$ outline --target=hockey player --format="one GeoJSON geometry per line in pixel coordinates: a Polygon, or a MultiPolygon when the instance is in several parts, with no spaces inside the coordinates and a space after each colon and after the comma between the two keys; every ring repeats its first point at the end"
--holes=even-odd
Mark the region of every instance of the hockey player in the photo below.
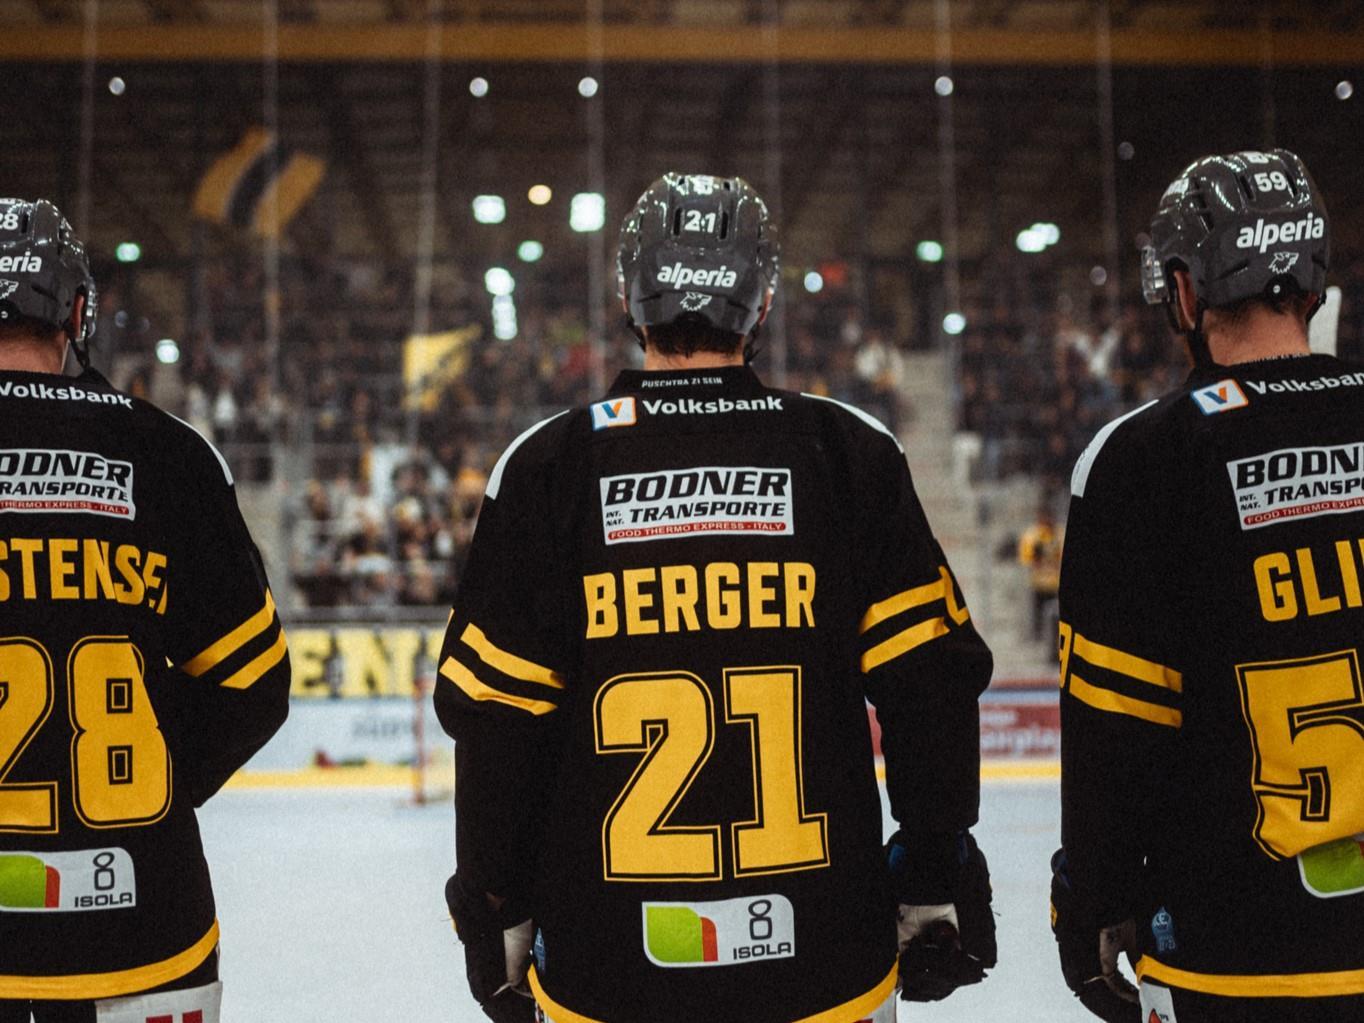
{"type": "Polygon", "coordinates": [[[1053,915],[1065,978],[1087,1007],[1107,1020],[1309,1023],[1364,1019],[1364,703],[1359,650],[1364,629],[1364,375],[1330,356],[1309,354],[1307,323],[1324,295],[1329,235],[1323,200],[1303,164],[1292,152],[1278,150],[1207,157],[1188,166],[1161,198],[1142,263],[1146,300],[1164,305],[1196,364],[1183,388],[1112,422],[1098,433],[1075,467],[1061,582],[1062,850],[1053,860],[1053,915]],[[1135,964],[1140,996],[1118,973],[1122,951],[1135,964]]]}
{"type": "Polygon", "coordinates": [[[89,367],[76,378],[61,374],[69,347],[86,367],[97,298],[84,251],[52,203],[0,199],[0,599],[5,621],[0,633],[0,1023],[122,1023],[219,1019],[218,924],[194,811],[277,729],[286,715],[289,672],[285,641],[255,548],[238,511],[230,473],[218,451],[189,427],[145,402],[125,396],[89,367]]]}
{"type": "Polygon", "coordinates": [[[745,364],[777,282],[777,240],[763,201],[744,180],[669,174],[652,185],[623,223],[618,264],[620,293],[645,350],[645,370],[622,372],[605,399],[546,420],[514,440],[495,467],[445,640],[434,704],[456,745],[456,873],[446,888],[474,994],[493,1020],[531,1019],[523,978],[553,1023],[731,1020],[770,1022],[893,1020],[898,975],[907,998],[934,999],[981,978],[995,957],[986,865],[967,830],[976,820],[979,790],[978,696],[988,683],[992,663],[915,495],[900,442],[871,417],[847,405],[766,388],[745,364]],[[879,714],[891,811],[898,823],[888,875],[865,699],[879,714]],[[896,903],[907,952],[896,962],[896,903]]]}

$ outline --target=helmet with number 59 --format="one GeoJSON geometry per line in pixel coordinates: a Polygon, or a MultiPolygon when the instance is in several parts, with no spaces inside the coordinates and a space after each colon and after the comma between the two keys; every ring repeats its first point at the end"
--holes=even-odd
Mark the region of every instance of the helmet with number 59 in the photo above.
{"type": "Polygon", "coordinates": [[[1151,244],[1142,251],[1143,296],[1150,305],[1174,303],[1173,270],[1187,271],[1201,308],[1221,308],[1255,297],[1273,301],[1297,294],[1316,296],[1309,318],[1323,300],[1329,259],[1329,227],[1325,208],[1318,189],[1300,158],[1284,148],[1265,152],[1247,151],[1206,157],[1189,165],[1164,193],[1150,227],[1151,244]]]}

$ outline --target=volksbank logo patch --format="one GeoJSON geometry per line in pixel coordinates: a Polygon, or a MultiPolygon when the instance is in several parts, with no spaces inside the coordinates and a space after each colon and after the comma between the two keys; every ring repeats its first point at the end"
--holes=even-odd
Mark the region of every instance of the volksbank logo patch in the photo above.
{"type": "Polygon", "coordinates": [[[791,470],[783,468],[733,467],[701,467],[611,477],[600,480],[601,512],[606,545],[700,535],[731,534],[790,536],[794,533],[791,470]]]}
{"type": "Polygon", "coordinates": [[[15,256],[0,256],[0,272],[27,273],[41,273],[43,263],[40,257],[30,254],[24,254],[15,256]]]}
{"type": "Polygon", "coordinates": [[[633,426],[637,422],[635,398],[629,396],[603,400],[592,405],[591,410],[593,429],[598,430],[611,427],[633,426]]]}
{"type": "Polygon", "coordinates": [[[727,399],[723,398],[710,400],[688,399],[680,399],[675,401],[655,400],[645,400],[643,404],[646,412],[651,415],[669,415],[720,414],[738,411],[783,411],[782,398],[770,395],[762,398],[750,399],[727,399]]]}
{"type": "Polygon", "coordinates": [[[669,266],[665,266],[659,269],[657,276],[658,283],[671,285],[676,288],[692,285],[697,287],[732,288],[737,282],[737,273],[723,265],[717,269],[698,269],[684,266],[679,261],[669,266]]]}
{"type": "Polygon", "coordinates": [[[1248,406],[1248,400],[1236,380],[1229,378],[1193,391],[1191,396],[1205,416],[1248,406]]]}
{"type": "Polygon", "coordinates": [[[0,910],[11,912],[83,912],[131,907],[136,905],[135,873],[131,856],[120,847],[68,852],[0,852],[0,910]]]}
{"type": "Polygon", "coordinates": [[[642,903],[644,951],[654,965],[665,968],[683,968],[729,966],[760,959],[789,958],[795,956],[794,910],[790,901],[781,895],[770,895],[710,902],[642,903]]]}
{"type": "Polygon", "coordinates": [[[1305,518],[1364,510],[1364,442],[1339,446],[1282,449],[1227,463],[1227,467],[1233,487],[1242,529],[1247,530],[1305,518]]]}
{"type": "Polygon", "coordinates": [[[1325,220],[1309,212],[1304,219],[1279,223],[1268,223],[1262,218],[1258,219],[1256,225],[1242,228],[1236,239],[1236,248],[1241,249],[1257,249],[1261,254],[1278,244],[1320,239],[1324,236],[1325,220]]]}
{"type": "Polygon", "coordinates": [[[95,453],[65,450],[27,449],[0,450],[0,513],[85,513],[134,520],[136,512],[133,496],[133,465],[129,462],[110,459],[95,453]]]}

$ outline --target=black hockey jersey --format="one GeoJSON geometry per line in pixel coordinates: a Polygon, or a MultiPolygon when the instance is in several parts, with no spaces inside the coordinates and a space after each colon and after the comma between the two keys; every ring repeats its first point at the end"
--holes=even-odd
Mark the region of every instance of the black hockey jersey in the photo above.
{"type": "Polygon", "coordinates": [[[726,1019],[774,1023],[812,1016],[835,1023],[869,1016],[893,989],[896,949],[894,907],[884,873],[881,812],[870,745],[867,697],[879,714],[892,813],[910,831],[953,832],[976,821],[979,792],[978,695],[988,683],[991,662],[913,490],[903,451],[881,424],[847,405],[765,388],[746,367],[662,373],[624,372],[606,399],[545,421],[517,439],[494,468],[441,656],[435,706],[456,745],[457,860],[481,887],[498,894],[532,893],[537,935],[532,981],[543,1008],[558,1022],[726,1019]]]}
{"type": "Polygon", "coordinates": [[[1364,374],[1326,355],[1239,364],[1192,376],[1185,388],[1113,422],[1101,430],[1075,467],[1060,594],[1063,758],[1063,837],[1078,892],[1101,896],[1095,912],[1112,922],[1136,913],[1144,947],[1138,973],[1169,985],[1226,996],[1321,996],[1364,992],[1364,694],[1359,663],[1364,624],[1364,374]]]}
{"type": "Polygon", "coordinates": [[[0,999],[89,999],[131,993],[167,983],[197,968],[217,944],[218,924],[194,811],[278,728],[286,713],[289,672],[285,641],[255,548],[238,511],[230,471],[218,452],[190,427],[152,406],[114,390],[102,377],[0,372],[0,768],[0,999]]]}

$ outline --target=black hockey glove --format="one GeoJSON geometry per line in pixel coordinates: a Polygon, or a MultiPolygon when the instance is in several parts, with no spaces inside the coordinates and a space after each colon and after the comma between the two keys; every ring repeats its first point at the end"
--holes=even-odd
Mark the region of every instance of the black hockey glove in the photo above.
{"type": "Polygon", "coordinates": [[[1135,944],[1135,925],[1131,920],[1112,926],[1104,927],[1094,922],[1084,910],[1068,876],[1065,849],[1059,849],[1051,859],[1051,920],[1066,984],[1087,1010],[1109,1023],[1140,1023],[1141,1012],[1137,990],[1118,970],[1118,958],[1122,951],[1133,951],[1135,944]]]}
{"type": "Polygon", "coordinates": [[[457,871],[446,883],[445,896],[458,938],[463,943],[467,978],[471,993],[486,1015],[496,1023],[535,1023],[535,1003],[524,981],[530,962],[533,927],[528,914],[508,900],[495,909],[487,894],[468,885],[457,871]]]}
{"type": "Polygon", "coordinates": [[[986,859],[970,833],[914,838],[897,831],[887,845],[887,860],[897,901],[900,942],[899,974],[901,998],[907,1001],[935,1001],[947,997],[958,987],[981,982],[997,960],[994,916],[991,907],[992,893],[986,859]]]}

